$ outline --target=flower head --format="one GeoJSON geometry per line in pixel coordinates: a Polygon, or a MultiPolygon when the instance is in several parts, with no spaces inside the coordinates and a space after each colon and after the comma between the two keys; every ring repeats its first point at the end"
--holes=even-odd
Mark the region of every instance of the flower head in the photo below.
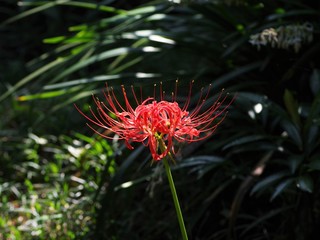
{"type": "Polygon", "coordinates": [[[112,139],[113,137],[100,132],[90,125],[92,124],[118,135],[120,139],[124,140],[126,145],[129,149],[133,149],[131,142],[140,142],[148,146],[154,160],[160,160],[167,155],[174,151],[173,140],[190,143],[190,142],[199,141],[209,137],[223,120],[228,106],[230,105],[231,101],[227,104],[223,105],[227,98],[227,95],[220,94],[219,98],[211,105],[205,108],[205,104],[210,91],[210,85],[205,94],[202,90],[196,107],[192,111],[188,111],[190,103],[192,86],[193,82],[191,82],[188,96],[182,108],[176,101],[177,83],[176,81],[176,89],[171,101],[163,100],[165,99],[161,83],[160,86],[160,100],[156,101],[155,92],[153,97],[149,97],[144,100],[139,101],[132,86],[131,88],[132,94],[136,103],[135,109],[129,101],[125,87],[122,85],[122,92],[124,100],[124,106],[122,106],[116,97],[112,88],[107,87],[104,95],[106,99],[106,103],[99,101],[94,95],[93,98],[97,108],[96,114],[90,107],[91,117],[85,115],[82,111],[77,108],[79,112],[83,115],[91,122],[87,125],[102,137],[112,139]],[[216,119],[221,116],[219,120],[216,119]]]}

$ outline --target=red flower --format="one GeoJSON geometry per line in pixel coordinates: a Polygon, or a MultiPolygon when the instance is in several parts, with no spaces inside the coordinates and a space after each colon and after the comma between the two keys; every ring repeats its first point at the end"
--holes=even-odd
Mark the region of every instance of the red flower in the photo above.
{"type": "MultiPolygon", "coordinates": [[[[140,142],[148,146],[154,160],[160,160],[172,151],[174,154],[173,139],[179,142],[191,142],[203,140],[211,135],[224,118],[226,109],[230,105],[231,101],[225,106],[221,107],[227,98],[227,95],[223,96],[221,94],[214,104],[206,108],[204,106],[209,94],[210,86],[204,96],[201,92],[197,105],[193,111],[187,111],[190,103],[192,83],[190,85],[189,95],[182,109],[175,100],[176,94],[172,94],[172,101],[166,101],[162,92],[162,88],[160,85],[160,101],[156,101],[155,97],[151,97],[139,102],[132,86],[132,93],[138,107],[133,108],[128,99],[124,86],[122,86],[122,91],[125,103],[125,107],[121,105],[114,94],[113,89],[108,87],[104,95],[108,103],[106,104],[100,101],[93,96],[94,101],[97,107],[97,114],[90,108],[92,117],[88,117],[80,110],[76,107],[80,113],[86,117],[91,123],[118,135],[120,139],[125,140],[126,146],[130,149],[134,149],[129,142],[140,142]],[[223,115],[221,119],[217,121],[216,118],[223,115]]],[[[102,137],[112,139],[112,137],[99,132],[89,124],[86,124],[102,137]]]]}

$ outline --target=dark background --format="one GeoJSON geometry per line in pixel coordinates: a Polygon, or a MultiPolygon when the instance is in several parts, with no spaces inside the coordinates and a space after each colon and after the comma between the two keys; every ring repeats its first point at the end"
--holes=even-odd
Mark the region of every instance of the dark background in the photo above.
{"type": "Polygon", "coordinates": [[[213,84],[207,103],[212,103],[223,89],[235,98],[225,119],[213,136],[205,141],[178,145],[177,162],[172,169],[190,239],[298,239],[317,239],[320,220],[319,198],[320,142],[319,133],[320,113],[319,26],[320,6],[317,1],[271,1],[231,0],[183,1],[175,3],[168,1],[84,1],[19,1],[3,0],[0,9],[0,199],[0,239],[180,239],[180,233],[168,186],[161,162],[151,164],[149,149],[134,143],[134,150],[128,150],[122,141],[110,141],[97,136],[85,125],[86,121],[74,108],[74,102],[87,114],[92,103],[91,94],[96,94],[102,101],[105,83],[113,87],[118,98],[122,102],[120,85],[141,87],[145,97],[153,91],[153,84],[162,81],[167,92],[174,91],[175,79],[179,79],[178,100],[183,103],[186,99],[190,81],[195,80],[190,107],[195,107],[201,89],[213,84]]]}

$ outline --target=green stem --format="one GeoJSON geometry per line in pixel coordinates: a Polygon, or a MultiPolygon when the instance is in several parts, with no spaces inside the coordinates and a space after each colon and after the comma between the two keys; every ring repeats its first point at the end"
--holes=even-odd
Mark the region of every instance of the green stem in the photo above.
{"type": "Polygon", "coordinates": [[[162,160],[164,164],[170,187],[177,215],[181,232],[183,240],[188,240],[188,238],[184,222],[180,206],[174,183],[170,168],[170,167],[166,158],[163,158],[162,160]]]}

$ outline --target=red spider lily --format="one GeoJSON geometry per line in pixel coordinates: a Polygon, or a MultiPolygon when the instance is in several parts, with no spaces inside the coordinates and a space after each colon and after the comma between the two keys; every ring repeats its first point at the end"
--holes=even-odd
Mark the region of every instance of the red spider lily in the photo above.
{"type": "MultiPolygon", "coordinates": [[[[223,105],[227,98],[227,95],[220,94],[219,98],[210,106],[206,108],[204,106],[209,94],[210,86],[204,95],[202,90],[196,107],[191,112],[187,111],[190,103],[192,83],[191,81],[188,97],[182,109],[176,101],[177,83],[175,93],[172,94],[172,100],[168,101],[164,100],[164,95],[162,91],[162,85],[160,85],[160,101],[157,101],[154,92],[154,97],[149,97],[143,101],[138,101],[133,87],[131,87],[133,96],[138,107],[133,108],[128,99],[126,91],[124,86],[122,86],[122,91],[125,103],[123,107],[117,99],[112,88],[107,87],[104,95],[107,101],[107,105],[93,96],[94,101],[97,107],[97,114],[90,107],[91,117],[89,117],[76,107],[80,113],[93,124],[116,134],[125,141],[126,146],[130,149],[134,149],[129,142],[140,142],[148,146],[154,160],[160,160],[168,154],[174,153],[173,139],[179,142],[189,142],[199,141],[209,137],[215,130],[225,117],[227,107],[231,104],[231,101],[223,107],[223,105]],[[223,116],[220,120],[216,121],[219,116],[223,116]]],[[[98,134],[104,138],[113,139],[112,137],[99,132],[89,124],[86,124],[98,134]]]]}

